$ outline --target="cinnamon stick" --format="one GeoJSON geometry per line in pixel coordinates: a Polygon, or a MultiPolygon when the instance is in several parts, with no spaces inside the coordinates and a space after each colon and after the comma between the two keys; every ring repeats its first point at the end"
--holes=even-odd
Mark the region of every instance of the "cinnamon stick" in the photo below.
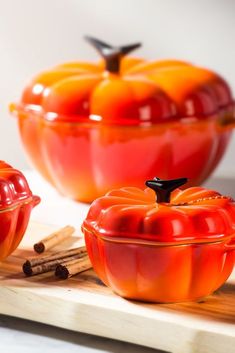
{"type": "Polygon", "coordinates": [[[86,248],[87,247],[83,246],[81,247],[72,249],[64,251],[57,252],[53,254],[39,257],[36,258],[36,257],[26,260],[22,268],[24,273],[28,276],[44,273],[55,270],[56,266],[60,264],[69,262],[73,260],[77,260],[79,259],[87,256],[86,248]]]}
{"type": "Polygon", "coordinates": [[[54,232],[41,240],[41,241],[35,244],[34,243],[34,248],[35,252],[39,253],[43,253],[43,252],[52,248],[58,244],[62,242],[74,233],[75,229],[75,228],[71,226],[67,226],[63,228],[62,228],[59,230],[55,232],[54,232]]]}
{"type": "Polygon", "coordinates": [[[60,264],[56,267],[55,274],[58,277],[62,279],[66,279],[71,277],[79,273],[87,270],[91,268],[92,266],[88,256],[86,256],[82,258],[77,260],[73,260],[66,263],[60,264]]]}
{"type": "Polygon", "coordinates": [[[84,253],[86,253],[86,246],[82,246],[80,247],[79,247],[67,250],[62,250],[51,254],[34,257],[27,260],[28,262],[29,260],[30,264],[32,267],[47,262],[57,259],[60,259],[76,255],[81,255],[84,253]]]}

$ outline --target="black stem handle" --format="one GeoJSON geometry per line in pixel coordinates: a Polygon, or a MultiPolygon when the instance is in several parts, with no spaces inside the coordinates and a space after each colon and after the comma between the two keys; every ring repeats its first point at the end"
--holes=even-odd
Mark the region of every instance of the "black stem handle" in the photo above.
{"type": "Polygon", "coordinates": [[[118,73],[120,69],[120,64],[122,57],[141,46],[141,43],[136,43],[128,45],[122,46],[112,46],[96,38],[89,36],[85,36],[85,40],[89,42],[98,52],[104,59],[105,61],[105,67],[107,71],[114,73],[118,73]]]}
{"type": "Polygon", "coordinates": [[[170,196],[172,191],[188,182],[188,178],[182,178],[170,180],[163,180],[159,178],[155,177],[153,180],[149,180],[145,182],[145,185],[150,188],[154,190],[156,194],[158,203],[169,203],[170,201],[170,196]]]}

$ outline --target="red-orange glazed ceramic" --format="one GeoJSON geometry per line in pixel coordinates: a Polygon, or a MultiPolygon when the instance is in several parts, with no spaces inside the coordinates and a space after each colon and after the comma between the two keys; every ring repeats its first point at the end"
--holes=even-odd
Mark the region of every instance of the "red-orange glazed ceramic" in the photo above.
{"type": "Polygon", "coordinates": [[[225,80],[212,71],[177,60],[147,61],[126,56],[131,51],[139,47],[139,43],[127,46],[115,47],[96,39],[89,37],[87,39],[104,58],[97,63],[81,62],[65,63],[37,75],[24,90],[20,102],[11,106],[11,111],[17,116],[20,133],[26,151],[31,161],[44,177],[63,194],[81,201],[89,202],[113,188],[127,185],[140,187],[152,175],[158,175],[162,178],[176,178],[187,174],[192,185],[199,184],[207,178],[218,164],[225,151],[231,135],[231,128],[234,123],[234,106],[231,91],[225,80]]]}
{"type": "Polygon", "coordinates": [[[145,183],[149,188],[144,190],[133,187],[126,187],[108,192],[106,195],[94,201],[82,226],[82,230],[85,236],[87,250],[94,269],[101,280],[115,292],[125,298],[151,302],[170,302],[195,301],[212,293],[224,283],[231,273],[234,265],[235,235],[235,203],[231,198],[221,195],[217,192],[199,187],[193,187],[183,190],[177,188],[184,184],[187,179],[163,180],[155,178],[145,183]]]}
{"type": "Polygon", "coordinates": [[[4,260],[9,255],[16,249],[22,239],[27,227],[31,212],[34,206],[40,202],[40,198],[33,195],[23,174],[9,165],[2,161],[0,161],[0,230],[1,228],[0,237],[0,261],[4,260]]]}

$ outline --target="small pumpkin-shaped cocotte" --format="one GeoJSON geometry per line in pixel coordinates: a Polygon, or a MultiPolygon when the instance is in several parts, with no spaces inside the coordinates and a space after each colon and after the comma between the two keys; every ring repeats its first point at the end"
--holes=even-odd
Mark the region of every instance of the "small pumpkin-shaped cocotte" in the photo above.
{"type": "Polygon", "coordinates": [[[208,176],[218,163],[224,153],[230,137],[234,117],[232,92],[224,79],[212,71],[178,60],[148,61],[127,56],[132,50],[139,48],[140,43],[120,47],[112,46],[97,39],[86,37],[89,42],[103,58],[96,63],[84,62],[71,62],[59,65],[36,76],[24,89],[19,103],[11,105],[11,110],[17,115],[22,140],[32,162],[48,181],[52,183],[61,193],[79,200],[89,202],[113,188],[128,184],[140,187],[152,174],[157,174],[164,178],[175,178],[187,174],[192,184],[199,184],[208,176]]]}
{"type": "Polygon", "coordinates": [[[29,188],[27,181],[23,174],[6,163],[0,160],[0,226],[1,230],[0,235],[0,261],[4,259],[16,249],[22,239],[27,227],[32,208],[40,202],[40,198],[38,196],[34,196],[29,188]]]}
{"type": "Polygon", "coordinates": [[[118,294],[124,297],[129,298],[155,302],[172,302],[196,300],[210,294],[222,285],[229,276],[234,266],[235,232],[235,204],[230,197],[222,196],[218,192],[198,187],[193,187],[183,190],[177,189],[188,179],[164,180],[156,178],[146,183],[149,188],[144,190],[132,187],[127,187],[110,191],[104,196],[94,201],[82,226],[89,255],[94,268],[101,280],[118,294]]]}

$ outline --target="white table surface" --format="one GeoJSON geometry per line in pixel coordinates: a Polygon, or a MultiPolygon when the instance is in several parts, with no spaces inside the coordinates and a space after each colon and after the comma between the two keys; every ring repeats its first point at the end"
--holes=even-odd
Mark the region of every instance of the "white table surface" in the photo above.
{"type": "MultiPolygon", "coordinates": [[[[71,353],[76,352],[82,353],[101,352],[107,352],[120,353],[124,352],[133,353],[140,353],[161,352],[155,350],[122,342],[70,331],[37,323],[11,317],[0,315],[0,353],[42,353],[54,352],[58,353],[67,352],[71,353]]],[[[37,221],[60,226],[70,224],[79,229],[82,221],[85,217],[89,206],[85,204],[81,204],[65,198],[61,196],[50,186],[34,171],[24,171],[33,193],[41,196],[42,200],[41,204],[34,209],[32,215],[31,219],[37,221]]],[[[220,191],[221,193],[235,197],[235,178],[223,177],[224,178],[215,177],[207,182],[206,186],[220,191]]]]}

